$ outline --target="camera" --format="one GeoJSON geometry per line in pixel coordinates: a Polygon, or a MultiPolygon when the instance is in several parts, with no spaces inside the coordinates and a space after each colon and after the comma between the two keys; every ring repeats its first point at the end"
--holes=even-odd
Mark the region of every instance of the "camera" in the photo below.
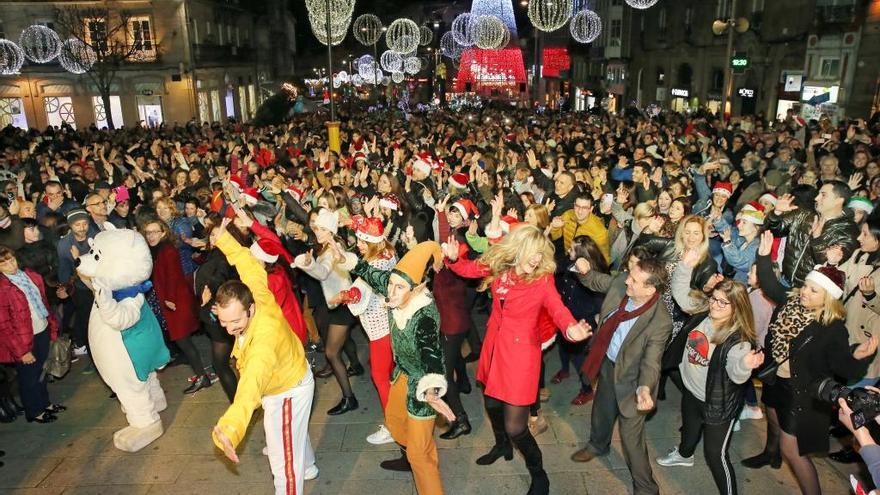
{"type": "Polygon", "coordinates": [[[820,381],[816,390],[817,396],[820,400],[837,405],[838,399],[844,399],[852,410],[851,419],[854,428],[857,429],[864,426],[868,422],[875,419],[880,413],[880,394],[860,387],[852,389],[835,381],[831,378],[826,378],[820,381]]]}

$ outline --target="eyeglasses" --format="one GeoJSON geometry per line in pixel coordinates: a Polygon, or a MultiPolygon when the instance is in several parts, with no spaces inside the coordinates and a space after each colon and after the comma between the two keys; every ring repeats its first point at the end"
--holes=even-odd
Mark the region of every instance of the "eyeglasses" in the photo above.
{"type": "Polygon", "coordinates": [[[148,236],[157,235],[162,235],[164,231],[160,230],[146,230],[145,229],[144,234],[148,236]]]}
{"type": "Polygon", "coordinates": [[[726,301],[713,296],[709,298],[709,300],[710,304],[714,304],[718,306],[720,308],[725,308],[731,304],[731,302],[730,301],[726,301]]]}

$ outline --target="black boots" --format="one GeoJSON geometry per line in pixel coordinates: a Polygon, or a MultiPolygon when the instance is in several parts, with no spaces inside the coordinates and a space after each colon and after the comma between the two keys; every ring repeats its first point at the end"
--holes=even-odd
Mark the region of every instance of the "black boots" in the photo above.
{"type": "Polygon", "coordinates": [[[0,397],[0,422],[7,423],[14,422],[18,415],[23,414],[23,407],[19,406],[12,397],[7,395],[7,396],[0,397]]]}
{"type": "Polygon", "coordinates": [[[505,460],[510,461],[513,457],[512,445],[504,429],[503,409],[499,408],[486,409],[487,411],[495,440],[495,444],[489,452],[476,460],[476,464],[481,465],[491,465],[499,459],[503,456],[505,460]]]}
{"type": "Polygon", "coordinates": [[[204,388],[211,387],[211,381],[209,375],[201,375],[192,382],[183,392],[186,395],[191,395],[204,388]]]}
{"type": "Polygon", "coordinates": [[[763,452],[755,456],[741,460],[741,464],[746,468],[757,469],[768,465],[774,469],[780,469],[782,460],[780,453],[773,454],[763,451],[763,452]]]}
{"type": "Polygon", "coordinates": [[[457,438],[460,436],[470,433],[472,429],[469,423],[467,415],[461,412],[452,423],[447,431],[438,436],[442,439],[449,440],[457,438]]]}
{"type": "Polygon", "coordinates": [[[511,439],[516,448],[523,454],[527,468],[531,476],[531,482],[527,495],[548,495],[550,483],[547,474],[543,469],[542,454],[539,446],[527,428],[524,432],[511,439]]]}
{"type": "Polygon", "coordinates": [[[359,405],[356,397],[352,395],[348,397],[344,396],[338,404],[326,412],[328,415],[332,416],[344,414],[344,413],[358,409],[359,405]]]}
{"type": "Polygon", "coordinates": [[[397,459],[388,460],[380,462],[380,467],[386,470],[402,472],[411,472],[412,470],[411,466],[407,458],[405,449],[401,447],[401,457],[397,459]]]}

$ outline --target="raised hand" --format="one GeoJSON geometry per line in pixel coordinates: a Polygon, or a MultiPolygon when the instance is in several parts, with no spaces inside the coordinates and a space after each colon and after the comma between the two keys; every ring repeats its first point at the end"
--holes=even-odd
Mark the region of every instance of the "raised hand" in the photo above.
{"type": "Polygon", "coordinates": [[[700,252],[695,249],[687,249],[682,257],[681,262],[687,266],[693,268],[697,265],[700,259],[700,252]]]}
{"type": "Polygon", "coordinates": [[[872,296],[875,292],[875,284],[873,278],[869,277],[864,277],[859,280],[859,289],[861,293],[865,296],[872,296]]]}
{"type": "Polygon", "coordinates": [[[760,237],[760,241],[758,249],[758,255],[763,256],[768,256],[772,253],[773,240],[774,240],[772,232],[768,231],[764,231],[760,237]]]}
{"type": "Polygon", "coordinates": [[[578,272],[582,275],[588,274],[591,270],[591,263],[587,259],[583,258],[578,258],[575,263],[575,267],[578,272]]]}
{"type": "Polygon", "coordinates": [[[777,200],[777,203],[774,208],[774,212],[778,214],[782,214],[798,209],[798,206],[793,204],[794,200],[794,196],[790,194],[785,194],[777,200]]]}
{"type": "Polygon", "coordinates": [[[826,260],[828,264],[837,266],[842,260],[844,255],[843,248],[839,245],[835,244],[826,249],[826,260]]]}
{"type": "Polygon", "coordinates": [[[449,261],[454,262],[458,259],[459,253],[459,243],[454,236],[449,236],[447,242],[443,245],[442,249],[444,255],[449,261]]]}

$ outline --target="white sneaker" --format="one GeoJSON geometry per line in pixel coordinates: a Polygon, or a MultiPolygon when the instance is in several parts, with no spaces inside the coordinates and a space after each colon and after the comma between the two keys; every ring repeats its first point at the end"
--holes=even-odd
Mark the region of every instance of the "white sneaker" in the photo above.
{"type": "Polygon", "coordinates": [[[760,407],[754,406],[745,406],[742,411],[739,417],[740,420],[754,420],[763,419],[764,415],[760,407]]]}
{"type": "Polygon", "coordinates": [[[319,475],[319,468],[314,464],[305,469],[303,479],[306,481],[317,479],[319,475]]]}
{"type": "Polygon", "coordinates": [[[84,356],[89,354],[85,345],[82,346],[78,347],[74,347],[73,352],[74,356],[84,356]]]}
{"type": "Polygon", "coordinates": [[[391,443],[395,441],[389,431],[384,424],[379,426],[376,432],[373,433],[366,438],[367,442],[374,445],[379,445],[391,443]]]}
{"type": "Polygon", "coordinates": [[[693,456],[686,458],[680,455],[677,446],[669,451],[669,452],[666,456],[657,458],[656,461],[658,465],[669,467],[670,466],[679,466],[692,467],[694,464],[694,460],[693,456]]]}

